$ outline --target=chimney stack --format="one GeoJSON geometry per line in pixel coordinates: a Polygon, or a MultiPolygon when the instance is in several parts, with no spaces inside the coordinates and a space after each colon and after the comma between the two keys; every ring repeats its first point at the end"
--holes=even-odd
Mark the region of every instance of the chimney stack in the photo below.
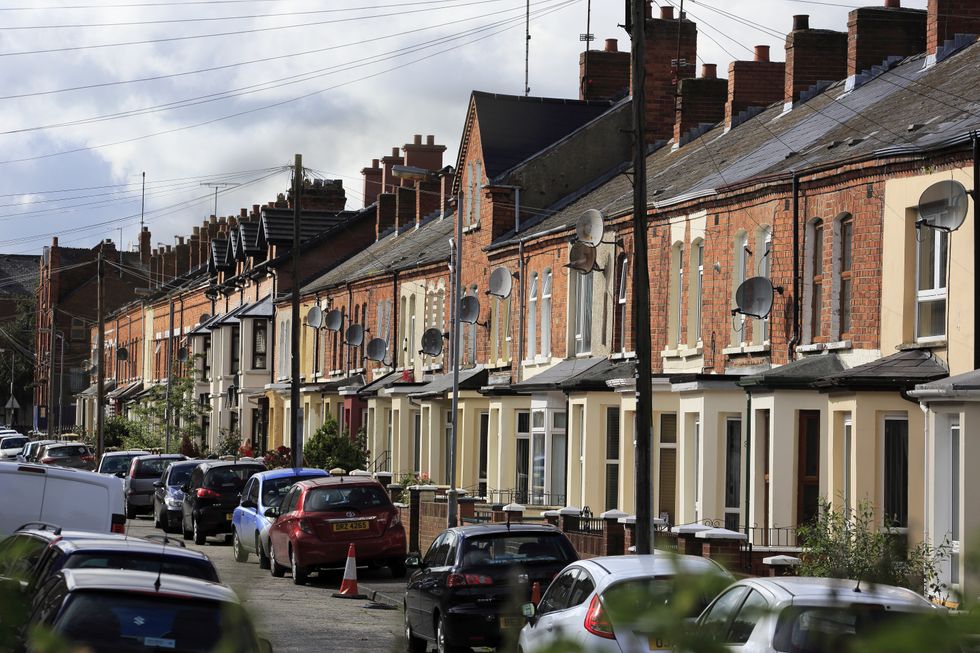
{"type": "Polygon", "coordinates": [[[397,232],[407,225],[412,224],[416,222],[417,199],[414,187],[406,187],[402,186],[397,189],[395,195],[396,200],[395,221],[395,227],[397,232]]]}
{"type": "MultiPolygon", "coordinates": [[[[344,210],[346,203],[346,195],[342,180],[328,180],[316,179],[311,182],[305,182],[302,194],[303,201],[302,206],[303,210],[313,210],[335,212],[344,210]]],[[[293,205],[292,191],[290,188],[288,199],[289,206],[293,205]]]]}
{"type": "Polygon", "coordinates": [[[736,61],[729,64],[728,87],[728,96],[725,108],[725,127],[726,131],[739,124],[744,117],[743,112],[757,112],[782,98],[785,72],[785,63],[769,61],[769,46],[757,45],[755,49],[755,59],[751,61],[736,61]]]}
{"type": "Polygon", "coordinates": [[[626,96],[630,88],[630,52],[619,52],[617,39],[606,39],[604,50],[587,50],[579,56],[580,80],[580,99],[589,101],[618,100],[626,96]]]}
{"type": "Polygon", "coordinates": [[[886,2],[884,6],[857,8],[848,13],[848,45],[847,68],[848,90],[856,86],[856,77],[864,72],[882,64],[890,58],[902,58],[923,52],[926,46],[926,32],[927,12],[923,10],[908,9],[886,2]]]}
{"type": "MultiPolygon", "coordinates": [[[[446,146],[435,144],[434,135],[427,135],[425,144],[423,144],[421,135],[415,135],[412,143],[402,146],[404,165],[418,167],[428,170],[437,171],[443,167],[443,154],[446,150],[446,146]]],[[[414,182],[403,180],[409,182],[402,184],[411,186],[414,182]]]]}
{"type": "Polygon", "coordinates": [[[724,79],[718,79],[716,65],[707,63],[702,65],[702,78],[681,80],[678,89],[673,137],[675,149],[686,143],[685,139],[691,132],[703,126],[714,125],[722,121],[725,116],[725,108],[728,92],[728,82],[724,79]]]}
{"type": "Polygon", "coordinates": [[[150,261],[151,251],[151,234],[148,227],[143,226],[140,232],[138,245],[140,260],[143,265],[148,265],[150,261]]]}
{"type": "Polygon", "coordinates": [[[375,202],[382,189],[381,184],[382,170],[377,159],[372,159],[372,163],[371,167],[366,167],[361,170],[364,180],[363,189],[364,207],[369,206],[375,202]]]}
{"type": "Polygon", "coordinates": [[[837,81],[845,78],[847,73],[848,33],[829,30],[809,30],[809,16],[796,14],[793,18],[793,31],[787,35],[785,45],[785,68],[784,109],[788,110],[807,91],[820,83],[837,81]]]}
{"type": "Polygon", "coordinates": [[[673,7],[661,7],[661,18],[647,18],[644,56],[646,72],[644,80],[646,99],[647,137],[648,143],[670,139],[673,135],[676,116],[675,99],[679,80],[696,76],[697,25],[682,15],[679,20],[673,18],[673,7]]]}
{"type": "Polygon", "coordinates": [[[404,165],[404,159],[399,155],[400,149],[397,147],[393,147],[391,156],[386,156],[381,158],[382,168],[382,175],[381,180],[383,193],[394,193],[396,188],[401,185],[401,180],[393,176],[391,168],[395,165],[404,165]]]}
{"type": "Polygon", "coordinates": [[[396,221],[396,193],[380,193],[377,199],[376,216],[376,240],[380,240],[383,234],[395,227],[396,221]]]}
{"type": "Polygon", "coordinates": [[[958,34],[965,42],[972,42],[980,33],[980,4],[974,0],[929,0],[927,12],[927,40],[926,51],[930,58],[937,61],[957,49],[955,41],[958,34]],[[944,46],[948,41],[952,47],[947,50],[944,46]]]}

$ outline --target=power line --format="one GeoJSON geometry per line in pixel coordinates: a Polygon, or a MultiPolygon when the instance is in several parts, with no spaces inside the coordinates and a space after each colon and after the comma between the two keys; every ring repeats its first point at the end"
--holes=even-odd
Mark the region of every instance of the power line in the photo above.
{"type": "Polygon", "coordinates": [[[54,10],[58,11],[86,9],[129,8],[152,7],[169,7],[207,5],[242,4],[265,2],[279,3],[286,0],[194,0],[185,2],[162,2],[128,3],[88,5],[48,6],[34,6],[0,7],[0,11],[41,11],[54,10]]]}

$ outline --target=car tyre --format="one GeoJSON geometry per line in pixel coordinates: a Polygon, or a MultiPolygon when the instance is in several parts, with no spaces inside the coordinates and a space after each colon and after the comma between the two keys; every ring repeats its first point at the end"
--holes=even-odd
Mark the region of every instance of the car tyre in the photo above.
{"type": "Polygon", "coordinates": [[[235,529],[232,535],[232,545],[234,556],[236,562],[243,563],[247,562],[249,554],[243,547],[238,535],[237,529],[235,529]]]}
{"type": "Polygon", "coordinates": [[[274,553],[270,551],[270,569],[272,577],[280,578],[284,576],[288,568],[279,564],[275,559],[274,553]]]}
{"type": "Polygon", "coordinates": [[[256,534],[255,545],[255,550],[259,559],[259,565],[260,569],[270,569],[270,560],[269,556],[265,551],[261,544],[259,537],[256,534]]]}
{"type": "Polygon", "coordinates": [[[189,530],[184,527],[183,518],[181,524],[181,529],[182,535],[184,540],[191,540],[194,534],[192,530],[189,530]]]}
{"type": "Polygon", "coordinates": [[[298,585],[302,585],[306,583],[308,579],[309,572],[308,568],[301,566],[297,563],[297,557],[294,550],[290,549],[291,572],[294,584],[298,585]]]}
{"type": "Polygon", "coordinates": [[[405,622],[405,636],[407,644],[407,649],[408,653],[426,653],[427,647],[427,643],[423,638],[417,637],[411,627],[407,603],[404,604],[405,622]]]}
{"type": "Polygon", "coordinates": [[[394,558],[387,563],[393,579],[401,579],[405,577],[406,573],[405,558],[394,558]]]}
{"type": "Polygon", "coordinates": [[[127,504],[126,509],[126,515],[127,519],[131,520],[136,519],[137,515],[135,508],[127,504]]]}
{"type": "Polygon", "coordinates": [[[152,509],[154,517],[154,527],[158,529],[165,530],[164,524],[163,520],[161,516],[161,512],[156,501],[154,500],[152,509]]]}
{"type": "Polygon", "coordinates": [[[445,617],[440,614],[436,628],[436,649],[437,653],[460,653],[468,649],[452,645],[448,643],[446,635],[445,617]]]}
{"type": "Polygon", "coordinates": [[[201,530],[197,519],[193,519],[193,540],[195,544],[200,545],[204,545],[206,542],[206,534],[201,530]]]}

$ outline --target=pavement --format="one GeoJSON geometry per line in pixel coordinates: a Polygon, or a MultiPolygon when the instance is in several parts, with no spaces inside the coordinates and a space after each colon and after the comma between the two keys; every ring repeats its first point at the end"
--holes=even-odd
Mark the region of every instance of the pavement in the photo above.
{"type": "MultiPolygon", "coordinates": [[[[198,546],[189,541],[185,542],[188,548],[201,550],[213,561],[222,581],[234,589],[254,619],[259,635],[268,639],[276,653],[307,652],[321,650],[341,650],[346,653],[363,651],[378,652],[404,652],[402,600],[404,595],[405,579],[392,579],[386,568],[376,570],[358,567],[358,589],[367,600],[334,598],[330,595],[339,589],[343,573],[342,568],[313,575],[307,585],[296,586],[287,572],[285,578],[273,578],[269,571],[260,569],[257,558],[251,555],[245,563],[236,563],[231,546],[221,537],[208,538],[206,545],[198,546]]],[[[127,521],[127,532],[135,537],[161,532],[154,528],[149,516],[127,521]]]]}

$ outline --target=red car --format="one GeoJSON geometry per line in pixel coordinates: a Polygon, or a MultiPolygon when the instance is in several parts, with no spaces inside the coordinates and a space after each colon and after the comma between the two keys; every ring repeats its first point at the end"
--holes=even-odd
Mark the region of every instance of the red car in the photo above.
{"type": "Polygon", "coordinates": [[[269,508],[265,515],[274,519],[269,531],[272,575],[280,578],[290,568],[294,583],[303,584],[311,572],[323,567],[338,567],[345,563],[349,544],[355,544],[358,563],[389,566],[395,578],[404,577],[407,547],[405,533],[398,511],[391,502],[383,486],[374,480],[338,476],[318,478],[299,482],[291,487],[278,508],[269,508]]]}

